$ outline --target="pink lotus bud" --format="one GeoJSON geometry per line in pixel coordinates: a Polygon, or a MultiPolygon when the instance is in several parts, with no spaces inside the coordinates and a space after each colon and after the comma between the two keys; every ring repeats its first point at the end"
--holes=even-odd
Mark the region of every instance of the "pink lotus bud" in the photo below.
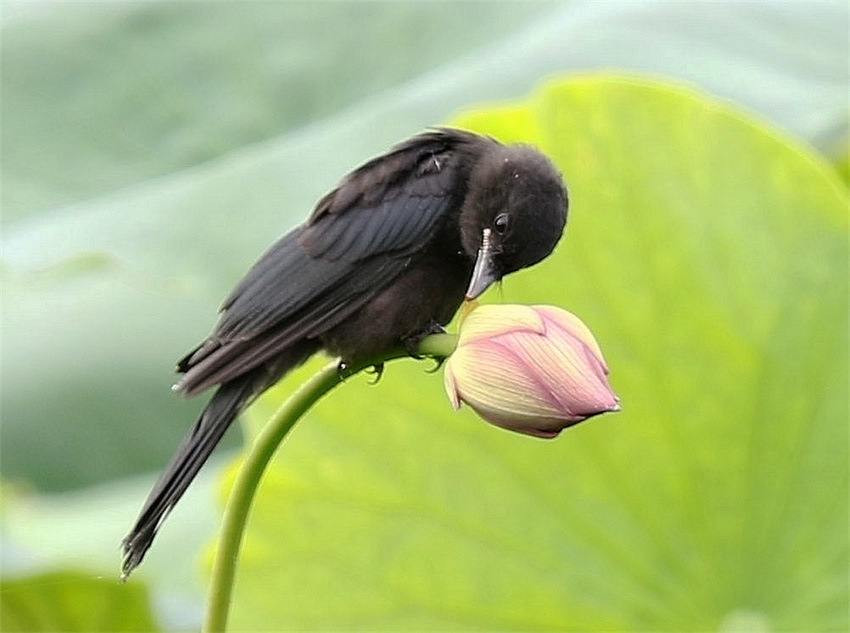
{"type": "Polygon", "coordinates": [[[444,387],[455,410],[464,401],[487,421],[510,430],[546,438],[554,437],[564,428],[601,413],[620,410],[619,401],[607,381],[608,370],[598,345],[590,331],[575,315],[556,307],[496,304],[478,306],[468,314],[461,324],[457,348],[445,363],[444,387]]]}

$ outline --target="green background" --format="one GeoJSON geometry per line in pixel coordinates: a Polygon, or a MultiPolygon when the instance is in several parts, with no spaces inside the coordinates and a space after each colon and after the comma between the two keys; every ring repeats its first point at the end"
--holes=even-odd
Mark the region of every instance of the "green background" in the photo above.
{"type": "MultiPolygon", "coordinates": [[[[625,411],[576,427],[548,444],[493,429],[468,412],[452,414],[438,379],[413,362],[395,363],[378,388],[348,383],[299,425],[262,490],[237,590],[233,624],[252,629],[711,629],[842,630],[847,628],[847,189],[828,162],[847,163],[847,9],[840,3],[705,4],[637,2],[542,4],[222,4],[202,9],[192,5],[4,3],[2,17],[2,364],[3,587],[0,617],[21,629],[118,630],[122,623],[13,620],[32,599],[55,607],[57,584],[75,601],[140,599],[107,581],[101,594],[73,575],[30,576],[39,570],[75,567],[90,577],[117,574],[117,547],[153,478],[147,471],[162,465],[201,403],[171,398],[169,365],[208,331],[220,299],[266,244],[306,215],[313,202],[347,170],[411,132],[451,119],[506,139],[533,141],[559,162],[574,203],[566,236],[553,258],[511,278],[489,300],[556,303],[575,312],[592,327],[603,348],[625,411]],[[622,79],[623,70],[650,72],[655,80],[622,79]],[[262,589],[272,580],[289,599],[262,589]]],[[[197,554],[216,526],[211,490],[219,470],[213,463],[172,517],[133,584],[151,586],[157,620],[165,628],[196,627],[204,581],[197,554]]],[[[250,416],[258,424],[271,402],[250,416]]]]}
{"type": "MultiPolygon", "coordinates": [[[[848,410],[847,403],[847,190],[829,167],[729,107],[692,92],[637,80],[592,76],[546,84],[521,105],[468,114],[458,124],[542,147],[570,177],[573,215],[564,241],[545,263],[505,280],[496,300],[565,305],[587,320],[603,347],[624,410],[569,430],[551,443],[488,428],[472,414],[453,414],[437,377],[425,374],[426,363],[391,367],[378,387],[346,385],[320,404],[288,440],[266,482],[249,525],[233,624],[239,630],[272,630],[281,623],[294,629],[551,630],[841,630],[847,623],[848,410]]],[[[269,416],[270,405],[249,414],[255,429],[269,416]]]]}

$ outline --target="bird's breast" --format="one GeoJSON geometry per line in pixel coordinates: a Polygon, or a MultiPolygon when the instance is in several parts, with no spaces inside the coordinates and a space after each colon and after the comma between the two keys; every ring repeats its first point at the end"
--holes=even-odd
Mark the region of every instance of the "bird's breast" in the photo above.
{"type": "Polygon", "coordinates": [[[374,298],[347,319],[324,334],[321,339],[326,351],[351,361],[381,353],[428,329],[434,322],[444,326],[451,320],[461,303],[472,272],[472,261],[464,254],[458,254],[456,249],[446,252],[430,249],[413,258],[400,276],[376,294],[374,298]]]}

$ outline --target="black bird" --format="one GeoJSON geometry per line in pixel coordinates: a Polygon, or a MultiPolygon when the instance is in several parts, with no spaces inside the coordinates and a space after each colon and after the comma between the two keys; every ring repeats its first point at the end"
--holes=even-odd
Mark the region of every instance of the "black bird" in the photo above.
{"type": "Polygon", "coordinates": [[[474,298],[506,274],[539,262],[551,252],[563,232],[567,211],[567,194],[561,176],[548,158],[528,145],[503,145],[493,139],[457,129],[437,128],[414,136],[354,170],[320,200],[307,220],[280,239],[257,261],[224,301],[217,326],[206,340],[177,363],[177,371],[183,374],[173,389],[189,397],[218,384],[218,388],[151,491],[132,530],[122,542],[124,578],[140,564],[163,520],[180,498],[233,420],[253,399],[321,348],[347,362],[368,359],[401,344],[412,352],[423,337],[449,322],[465,297],[474,298]]]}

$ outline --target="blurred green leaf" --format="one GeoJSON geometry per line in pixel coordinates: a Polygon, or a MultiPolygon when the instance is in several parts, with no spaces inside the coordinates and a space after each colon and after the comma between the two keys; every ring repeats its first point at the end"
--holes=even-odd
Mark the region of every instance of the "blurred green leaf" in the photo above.
{"type": "Polygon", "coordinates": [[[80,572],[60,571],[0,581],[0,618],[4,631],[26,632],[47,631],[78,632],[151,632],[159,630],[151,614],[147,592],[141,583],[119,584],[116,580],[94,577],[80,572]]]}
{"type": "Polygon", "coordinates": [[[838,156],[835,166],[839,174],[846,184],[850,185],[850,139],[845,139],[841,144],[841,150],[837,152],[838,156]]]}
{"type": "Polygon", "coordinates": [[[78,2],[66,7],[49,2],[7,17],[4,30],[2,80],[15,88],[4,93],[3,224],[42,208],[58,206],[112,191],[127,184],[178,171],[336,113],[363,98],[402,83],[509,31],[548,8],[542,3],[494,4],[483,10],[467,3],[445,3],[438,14],[425,4],[328,3],[319,11],[309,3],[256,3],[250,6],[226,1],[203,9],[184,3],[120,3],[78,2]]]}
{"type": "Polygon", "coordinates": [[[169,393],[171,363],[207,333],[221,298],[266,246],[309,212],[316,200],[354,165],[467,104],[524,95],[543,77],[573,69],[626,68],[682,78],[755,110],[823,149],[847,134],[846,6],[844,2],[791,3],[779,1],[724,4],[678,2],[452,3],[123,3],[5,0],[0,18],[3,153],[0,159],[2,218],[3,476],[30,480],[42,489],[67,489],[161,466],[202,403],[182,403],[169,393]]]}
{"type": "MultiPolygon", "coordinates": [[[[390,125],[384,100],[356,107],[365,98],[405,83],[531,22],[550,6],[538,3],[475,5],[451,2],[437,12],[423,4],[324,4],[324,10],[302,3],[220,4],[201,8],[193,5],[85,2],[62,6],[50,3],[4,7],[2,81],[4,88],[2,174],[3,216],[3,476],[28,479],[47,490],[62,490],[162,466],[202,403],[178,401],[170,391],[173,362],[208,331],[221,298],[269,243],[308,213],[317,199],[351,166],[425,124],[444,118],[447,106],[436,100],[420,123],[412,122],[409,108],[390,125]],[[347,110],[364,106],[368,120],[356,116],[352,127],[347,110]],[[81,464],[81,450],[91,457],[81,464]]],[[[430,101],[431,85],[412,91],[430,101]]],[[[525,82],[539,71],[528,68],[525,82]]]]}
{"type": "MultiPolygon", "coordinates": [[[[23,487],[0,481],[0,577],[17,577],[32,574],[33,570],[84,569],[97,577],[115,581],[119,579],[121,560],[120,543],[139,511],[140,504],[150,490],[150,477],[145,475],[125,478],[85,489],[51,494],[36,493],[23,487]]],[[[146,559],[144,564],[127,582],[149,587],[158,607],[159,621],[167,628],[180,630],[197,629],[203,609],[205,582],[197,551],[218,529],[220,521],[215,502],[218,474],[225,462],[223,455],[214,455],[157,534],[156,547],[146,559]]]]}
{"type": "MultiPolygon", "coordinates": [[[[248,529],[236,586],[232,625],[235,630],[711,630],[840,631],[848,628],[848,279],[848,191],[829,165],[810,151],[731,106],[688,89],[643,80],[595,76],[549,84],[520,105],[468,113],[458,123],[505,139],[533,141],[554,158],[569,182],[572,204],[567,234],[554,255],[536,268],[512,276],[488,299],[558,304],[576,312],[593,329],[606,355],[624,412],[581,424],[548,443],[490,427],[468,410],[455,415],[444,396],[439,376],[426,375],[424,364],[406,360],[390,365],[378,387],[358,377],[324,400],[295,429],[264,480],[248,529]]],[[[301,375],[290,377],[250,411],[253,429],[301,375]]]]}

